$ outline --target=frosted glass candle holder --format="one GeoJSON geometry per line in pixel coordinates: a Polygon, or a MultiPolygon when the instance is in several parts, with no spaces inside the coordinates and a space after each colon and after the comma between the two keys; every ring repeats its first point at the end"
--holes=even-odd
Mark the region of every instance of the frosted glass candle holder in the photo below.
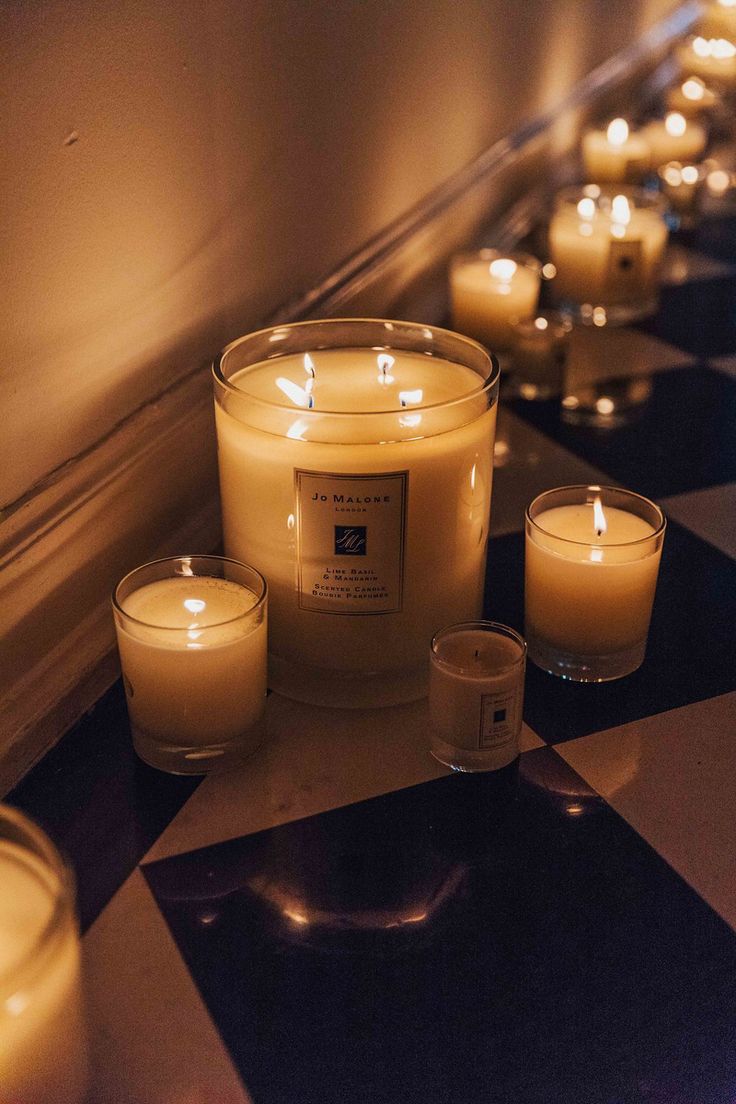
{"type": "Polygon", "coordinates": [[[512,763],[519,753],[519,737],[522,721],[526,644],[516,631],[500,623],[480,620],[448,626],[436,634],[431,642],[429,699],[430,715],[430,748],[434,757],[454,770],[464,772],[489,771],[499,769],[512,763]]]}
{"type": "Polygon", "coordinates": [[[3,1101],[36,1104],[82,1104],[88,1088],[88,1054],[80,975],[80,954],[73,874],[47,837],[29,818],[10,806],[0,805],[0,1095],[3,1101]]]}
{"type": "Polygon", "coordinates": [[[602,188],[598,184],[566,189],[559,193],[549,227],[549,248],[551,259],[558,271],[551,287],[559,305],[586,314],[601,311],[609,324],[627,322],[652,314],[657,308],[660,282],[660,269],[668,234],[665,218],[666,204],[660,195],[636,188],[602,188]]]}
{"type": "Polygon", "coordinates": [[[487,248],[458,254],[452,260],[450,268],[450,296],[453,328],[476,339],[497,352],[512,348],[514,336],[513,325],[516,319],[529,317],[535,310],[539,296],[541,279],[541,264],[537,259],[523,252],[502,252],[494,249],[487,248]]]}
{"type": "Polygon", "coordinates": [[[246,336],[227,347],[215,369],[216,415],[225,551],[269,573],[269,685],[293,699],[334,707],[369,708],[419,699],[427,694],[426,644],[440,625],[480,616],[483,597],[499,375],[498,362],[477,342],[442,329],[398,321],[338,319],[281,326],[246,336]]]}
{"type": "Polygon", "coordinates": [[[163,559],[146,564],[127,575],[114,590],[113,607],[124,684],[135,750],[147,764],[171,773],[202,774],[228,759],[245,757],[255,750],[264,738],[267,656],[267,590],[265,578],[251,566],[219,556],[184,556],[163,559]]]}
{"type": "Polygon", "coordinates": [[[666,523],[660,508],[642,496],[618,488],[580,485],[549,490],[533,500],[526,514],[525,629],[530,659],[545,671],[576,681],[607,681],[625,676],[640,667],[644,657],[666,523]]]}

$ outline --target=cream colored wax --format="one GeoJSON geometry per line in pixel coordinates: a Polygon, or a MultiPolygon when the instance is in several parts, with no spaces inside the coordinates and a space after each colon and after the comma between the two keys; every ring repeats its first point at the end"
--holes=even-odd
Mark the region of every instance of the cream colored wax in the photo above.
{"type": "Polygon", "coordinates": [[[54,917],[58,896],[56,876],[28,852],[4,840],[0,844],[0,1100],[6,1104],[82,1104],[87,1084],[87,1052],[81,996],[79,943],[73,916],[54,917]]]}
{"type": "Polygon", "coordinates": [[[198,575],[191,577],[171,577],[148,583],[128,595],[121,603],[124,612],[135,621],[118,619],[118,641],[130,715],[135,728],[173,745],[197,747],[239,740],[255,726],[264,708],[266,689],[266,617],[262,607],[256,612],[257,597],[249,588],[225,579],[198,575]]]}
{"type": "Polygon", "coordinates": [[[301,678],[305,685],[295,696],[309,695],[309,681],[322,683],[323,699],[338,704],[381,704],[382,690],[393,676],[412,669],[426,688],[426,648],[435,631],[444,624],[480,615],[488,528],[496,408],[489,407],[480,376],[463,365],[407,351],[384,352],[361,348],[316,350],[313,354],[282,356],[239,373],[230,382],[251,397],[243,400],[249,425],[236,416],[238,396],[230,394],[216,405],[221,492],[225,542],[228,554],[253,564],[267,576],[270,596],[271,685],[289,692],[285,679],[301,678]],[[338,701],[337,674],[344,674],[350,697],[338,701]],[[350,677],[364,672],[371,676],[362,687],[350,677]],[[340,417],[322,415],[343,410],[340,417]]]}
{"type": "Polygon", "coordinates": [[[597,528],[593,503],[554,507],[537,515],[527,536],[525,585],[526,633],[566,652],[581,655],[608,655],[625,650],[646,639],[657,579],[661,550],[645,539],[654,533],[653,527],[638,516],[622,509],[606,506],[604,512],[607,528],[602,532],[597,528]]]}
{"type": "Polygon", "coordinates": [[[622,195],[614,197],[610,210],[601,210],[592,197],[584,196],[578,204],[564,204],[554,214],[549,227],[549,245],[551,258],[557,269],[554,287],[559,299],[605,306],[636,302],[646,302],[656,297],[659,285],[659,270],[667,238],[667,226],[658,210],[637,206],[622,195]]]}
{"type": "Polygon", "coordinates": [[[476,255],[465,260],[459,258],[452,266],[450,278],[451,302],[453,325],[456,330],[481,341],[493,350],[505,350],[513,344],[513,321],[531,316],[536,308],[540,286],[539,271],[508,258],[500,257],[489,261],[476,255]]]}
{"type": "Polygon", "coordinates": [[[593,182],[624,182],[637,183],[642,177],[649,166],[649,146],[641,133],[630,132],[628,125],[624,119],[619,118],[611,121],[605,130],[589,130],[582,137],[582,155],[586,180],[593,182]]]}

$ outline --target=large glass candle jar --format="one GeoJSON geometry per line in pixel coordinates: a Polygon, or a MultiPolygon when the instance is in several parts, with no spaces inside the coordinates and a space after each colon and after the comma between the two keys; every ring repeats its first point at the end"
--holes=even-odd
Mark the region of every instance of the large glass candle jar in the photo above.
{"type": "Polygon", "coordinates": [[[75,910],[73,875],[43,832],[18,810],[0,804],[0,1100],[32,1104],[82,1104],[88,1087],[87,1044],[80,983],[80,952],[75,910]]]}
{"type": "Polygon", "coordinates": [[[636,188],[604,189],[597,185],[587,185],[582,188],[567,188],[559,194],[549,228],[549,252],[557,271],[553,286],[557,300],[567,306],[602,308],[609,322],[626,321],[653,313],[658,301],[661,262],[668,236],[664,215],[666,207],[662,197],[636,188]]]}
{"type": "Polygon", "coordinates": [[[496,361],[477,342],[443,330],[399,321],[337,319],[280,326],[245,336],[227,347],[215,367],[216,413],[224,537],[227,555],[246,559],[266,575],[270,592],[269,685],[298,700],[344,707],[370,707],[417,699],[427,691],[426,649],[434,633],[447,623],[478,618],[481,612],[489,516],[499,372],[496,361]]]}

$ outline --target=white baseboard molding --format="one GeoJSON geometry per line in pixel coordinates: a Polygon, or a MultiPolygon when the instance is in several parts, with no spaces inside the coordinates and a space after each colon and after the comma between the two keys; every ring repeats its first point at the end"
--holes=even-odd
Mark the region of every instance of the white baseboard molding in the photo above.
{"type": "MultiPolygon", "coordinates": [[[[203,366],[131,415],[99,444],[63,466],[0,518],[0,792],[5,793],[118,676],[109,593],[117,578],[136,565],[164,554],[213,551],[220,539],[215,439],[210,373],[203,366]]],[[[458,246],[476,238],[483,226],[495,225],[486,243],[507,246],[524,232],[534,207],[521,200],[535,181],[551,181],[550,167],[571,150],[580,121],[605,102],[620,103],[628,84],[661,60],[670,42],[683,33],[698,15],[698,3],[686,3],[645,37],[587,77],[554,112],[530,121],[519,133],[502,140],[300,299],[285,306],[271,321],[355,313],[436,322],[444,310],[444,271],[449,256],[458,246]]]]}

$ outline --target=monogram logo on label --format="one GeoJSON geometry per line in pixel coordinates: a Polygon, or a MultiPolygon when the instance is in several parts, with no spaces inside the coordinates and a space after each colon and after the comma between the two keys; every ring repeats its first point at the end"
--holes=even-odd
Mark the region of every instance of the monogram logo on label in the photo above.
{"type": "Polygon", "coordinates": [[[334,554],[348,556],[365,556],[367,551],[367,526],[346,526],[334,525],[334,554]]]}

